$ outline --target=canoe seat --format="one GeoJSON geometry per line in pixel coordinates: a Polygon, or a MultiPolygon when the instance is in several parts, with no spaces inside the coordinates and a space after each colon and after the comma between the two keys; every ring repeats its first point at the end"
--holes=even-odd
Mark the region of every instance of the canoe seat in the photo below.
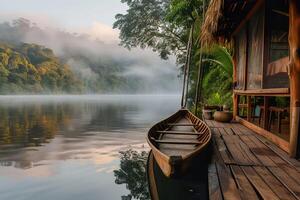
{"type": "Polygon", "coordinates": [[[195,126],[195,124],[187,123],[168,123],[169,126],[195,126]]]}
{"type": "Polygon", "coordinates": [[[204,133],[198,132],[191,132],[177,131],[157,131],[157,133],[167,134],[182,135],[194,135],[199,136],[197,135],[201,135],[204,133]]]}
{"type": "Polygon", "coordinates": [[[203,143],[201,142],[188,141],[184,141],[168,140],[158,140],[152,137],[150,138],[155,142],[159,144],[173,144],[188,145],[199,145],[203,143]]]}

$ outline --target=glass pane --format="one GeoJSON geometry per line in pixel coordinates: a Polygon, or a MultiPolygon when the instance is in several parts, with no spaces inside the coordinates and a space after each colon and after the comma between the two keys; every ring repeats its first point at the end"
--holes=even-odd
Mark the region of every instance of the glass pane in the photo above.
{"type": "Polygon", "coordinates": [[[289,30],[288,3],[287,1],[281,1],[275,0],[270,4],[269,17],[269,21],[268,26],[270,30],[270,41],[269,48],[270,46],[269,52],[270,56],[269,59],[269,63],[266,70],[265,80],[264,84],[265,88],[285,88],[289,87],[289,78],[287,72],[287,65],[289,62],[289,51],[288,34],[289,30]]]}

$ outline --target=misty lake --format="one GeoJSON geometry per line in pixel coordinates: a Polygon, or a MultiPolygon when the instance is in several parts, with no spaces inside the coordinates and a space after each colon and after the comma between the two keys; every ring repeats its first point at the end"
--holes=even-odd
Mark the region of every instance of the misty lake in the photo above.
{"type": "Polygon", "coordinates": [[[148,129],[154,124],[177,110],[180,104],[180,96],[172,95],[167,96],[151,95],[92,95],[88,96],[0,96],[0,200],[31,200],[35,199],[48,200],[113,200],[130,199],[130,194],[142,197],[147,197],[147,187],[143,163],[147,157],[148,148],[145,138],[148,129]]]}

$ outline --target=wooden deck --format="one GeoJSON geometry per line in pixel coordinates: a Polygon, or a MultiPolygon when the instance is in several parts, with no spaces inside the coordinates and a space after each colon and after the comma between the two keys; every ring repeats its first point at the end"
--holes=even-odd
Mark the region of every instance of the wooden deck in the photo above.
{"type": "Polygon", "coordinates": [[[206,120],[206,122],[212,130],[213,138],[212,144],[213,148],[213,157],[208,168],[208,176],[209,198],[214,199],[234,200],[235,199],[265,199],[269,200],[278,199],[300,199],[300,161],[292,159],[283,151],[270,142],[239,123],[219,123],[214,121],[206,120]]]}

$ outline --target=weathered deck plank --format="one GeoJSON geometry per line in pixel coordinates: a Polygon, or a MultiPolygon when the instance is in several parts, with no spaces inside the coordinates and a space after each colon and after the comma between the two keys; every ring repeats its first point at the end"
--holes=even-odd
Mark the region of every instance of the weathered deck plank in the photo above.
{"type": "Polygon", "coordinates": [[[291,199],[291,200],[295,199],[295,198],[291,192],[283,185],[278,181],[276,177],[275,177],[269,172],[267,168],[261,167],[253,167],[254,169],[265,182],[280,199],[291,199]]]}
{"type": "Polygon", "coordinates": [[[208,170],[208,180],[209,196],[211,200],[223,200],[219,182],[216,168],[215,163],[213,163],[209,165],[208,170]]]}
{"type": "Polygon", "coordinates": [[[244,173],[239,166],[237,166],[233,165],[232,167],[231,165],[231,169],[233,173],[235,179],[239,187],[240,192],[241,190],[241,195],[242,199],[247,200],[259,200],[259,198],[254,189],[249,181],[246,177],[244,173]]]}
{"type": "Polygon", "coordinates": [[[212,199],[284,199],[300,199],[300,161],[290,158],[287,153],[280,149],[275,145],[246,127],[238,123],[222,123],[209,120],[205,122],[212,128],[213,137],[214,159],[209,168],[209,198],[212,199]]]}
{"type": "Polygon", "coordinates": [[[241,200],[240,193],[230,172],[226,165],[220,164],[222,163],[217,163],[216,166],[222,192],[224,200],[241,200]]]}
{"type": "Polygon", "coordinates": [[[262,199],[270,199],[275,200],[280,198],[272,191],[272,190],[268,185],[256,172],[252,167],[243,166],[241,167],[245,174],[248,179],[258,192],[262,199]]]}

